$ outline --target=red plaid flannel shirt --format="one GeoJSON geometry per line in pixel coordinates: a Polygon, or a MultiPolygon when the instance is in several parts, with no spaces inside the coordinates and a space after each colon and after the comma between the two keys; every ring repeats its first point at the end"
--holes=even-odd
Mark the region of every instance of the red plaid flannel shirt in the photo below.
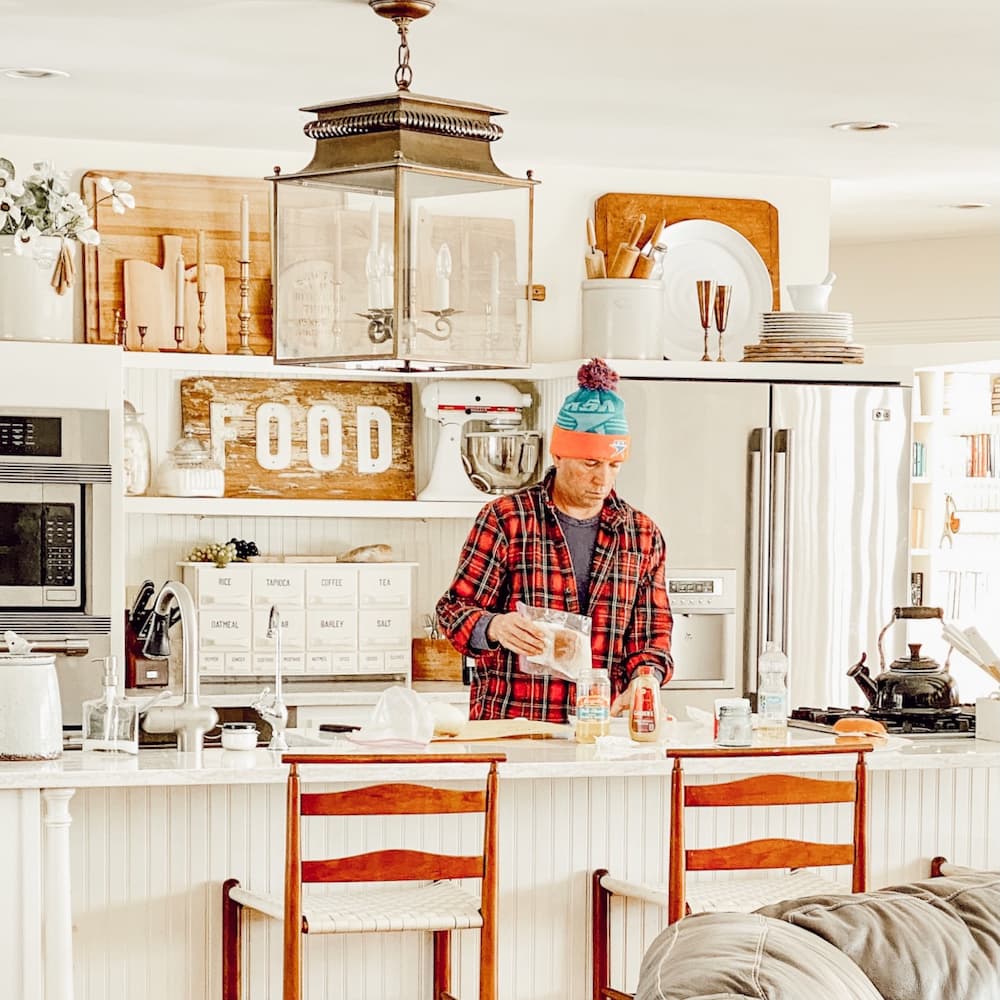
{"type": "Polygon", "coordinates": [[[670,678],[673,666],[670,650],[672,619],[665,584],[665,542],[653,521],[611,493],[603,506],[593,559],[588,609],[580,607],[570,552],[556,517],[551,495],[552,471],[543,483],[493,501],[481,511],[461,553],[454,580],[437,605],[437,618],[444,633],[461,653],[478,658],[472,681],[470,719],[490,719],[520,717],[565,723],[567,703],[576,697],[572,684],[557,677],[528,675],[517,670],[518,655],[499,647],[482,652],[469,648],[473,630],[482,613],[515,611],[517,603],[587,614],[592,618],[591,644],[594,666],[608,669],[614,696],[624,690],[640,664],[657,666],[663,683],[670,678]]]}

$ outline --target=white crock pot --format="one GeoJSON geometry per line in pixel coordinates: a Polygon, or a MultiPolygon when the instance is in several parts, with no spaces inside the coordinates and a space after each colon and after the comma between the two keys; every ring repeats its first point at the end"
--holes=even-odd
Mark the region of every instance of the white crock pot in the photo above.
{"type": "Polygon", "coordinates": [[[59,757],[62,752],[62,719],[58,682],[55,669],[55,657],[50,654],[28,653],[0,653],[0,760],[47,760],[59,757]]]}

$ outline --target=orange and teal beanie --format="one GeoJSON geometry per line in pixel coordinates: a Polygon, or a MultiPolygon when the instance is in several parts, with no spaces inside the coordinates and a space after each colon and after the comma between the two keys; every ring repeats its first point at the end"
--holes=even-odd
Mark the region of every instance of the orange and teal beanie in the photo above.
{"type": "Polygon", "coordinates": [[[628,457],[630,439],[623,401],[615,392],[619,377],[602,359],[594,359],[579,368],[577,375],[580,388],[567,397],[561,407],[551,434],[550,451],[557,458],[600,459],[624,459],[628,457]]]}

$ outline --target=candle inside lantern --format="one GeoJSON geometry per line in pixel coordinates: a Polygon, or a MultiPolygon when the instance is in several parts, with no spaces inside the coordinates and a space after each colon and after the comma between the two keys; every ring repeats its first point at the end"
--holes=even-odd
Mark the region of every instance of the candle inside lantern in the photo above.
{"type": "Polygon", "coordinates": [[[380,261],[378,251],[374,249],[369,249],[366,258],[367,304],[369,310],[381,308],[380,261]]]}
{"type": "Polygon", "coordinates": [[[379,257],[380,291],[380,300],[382,307],[390,309],[394,307],[394,254],[388,244],[383,244],[380,250],[379,257]]]}
{"type": "Polygon", "coordinates": [[[500,303],[500,255],[498,251],[493,251],[491,257],[489,300],[490,312],[494,319],[498,316],[500,303]]]}
{"type": "Polygon", "coordinates": [[[207,281],[205,257],[205,235],[204,231],[198,231],[197,244],[197,290],[199,294],[205,292],[207,288],[207,281]]]}
{"type": "Polygon", "coordinates": [[[379,249],[379,219],[377,202],[373,200],[370,210],[370,236],[369,249],[377,254],[379,249]]]}
{"type": "Polygon", "coordinates": [[[435,302],[435,310],[441,312],[450,308],[450,279],[452,268],[452,260],[450,250],[447,243],[442,243],[438,251],[436,261],[435,302]]]}
{"type": "Polygon", "coordinates": [[[240,262],[247,262],[250,260],[249,253],[249,197],[246,195],[241,196],[240,211],[240,262]]]}
{"type": "Polygon", "coordinates": [[[183,327],[185,323],[184,289],[185,277],[185,267],[184,260],[182,255],[178,255],[176,262],[175,277],[175,327],[183,327]]]}

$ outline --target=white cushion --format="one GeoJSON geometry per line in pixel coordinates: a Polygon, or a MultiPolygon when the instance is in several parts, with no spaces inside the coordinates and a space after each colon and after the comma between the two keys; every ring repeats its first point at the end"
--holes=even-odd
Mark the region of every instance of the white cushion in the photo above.
{"type": "MultiPolygon", "coordinates": [[[[350,933],[404,931],[427,931],[478,928],[483,925],[479,899],[451,881],[426,884],[384,884],[372,887],[366,886],[363,891],[338,889],[321,893],[303,892],[302,909],[308,933],[350,933]]],[[[236,887],[230,890],[231,899],[280,921],[284,916],[284,896],[267,896],[236,887]]]]}
{"type": "MultiPolygon", "coordinates": [[[[800,869],[789,873],[750,878],[695,882],[687,881],[686,888],[687,903],[692,913],[711,912],[737,912],[748,913],[761,907],[785,900],[823,894],[846,895],[852,892],[851,887],[833,881],[806,869],[800,869]]],[[[669,900],[668,886],[637,883],[606,876],[601,879],[601,885],[611,893],[640,899],[666,908],[669,900]]]]}

